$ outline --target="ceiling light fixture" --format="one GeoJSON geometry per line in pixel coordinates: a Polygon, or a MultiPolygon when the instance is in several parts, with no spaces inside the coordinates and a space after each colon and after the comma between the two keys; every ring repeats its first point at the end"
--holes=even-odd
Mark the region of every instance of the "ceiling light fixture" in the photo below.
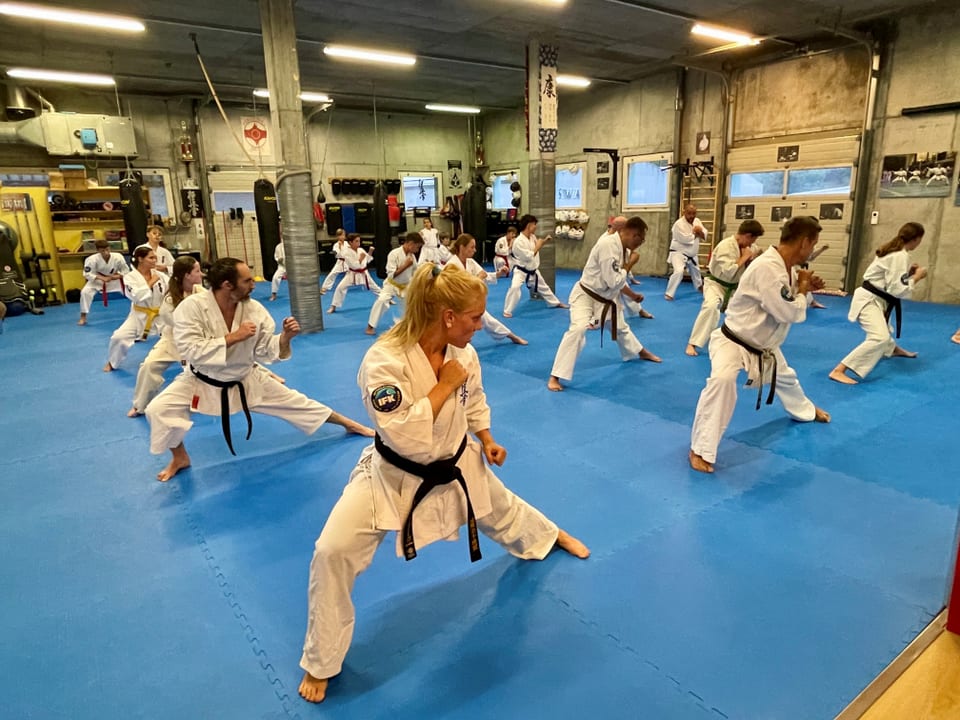
{"type": "MultiPolygon", "coordinates": [[[[314,92],[301,92],[299,96],[301,101],[309,103],[321,103],[332,102],[332,99],[328,95],[314,92]]],[[[268,89],[257,89],[252,92],[256,97],[265,98],[269,98],[270,94],[268,89]]]]}
{"type": "Polygon", "coordinates": [[[424,106],[429,111],[466,114],[477,114],[481,112],[480,107],[442,104],[428,104],[424,106]]]}
{"type": "Polygon", "coordinates": [[[588,78],[579,76],[571,75],[558,74],[556,79],[559,86],[563,86],[577,88],[585,88],[591,86],[591,80],[588,78]]]}
{"type": "Polygon", "coordinates": [[[416,62],[416,57],[409,54],[396,53],[377,51],[345,46],[327,45],[322,52],[329,56],[339,58],[405,66],[413,66],[416,62]]]}
{"type": "Polygon", "coordinates": [[[735,43],[741,45],[756,45],[760,44],[761,40],[744,33],[723,28],[705,25],[698,23],[690,30],[692,34],[726,41],[730,43],[735,43]]]}
{"type": "Polygon", "coordinates": [[[25,68],[11,68],[5,72],[10,77],[20,79],[47,82],[103,86],[115,86],[115,80],[111,76],[92,74],[31,69],[25,68]]]}
{"type": "Polygon", "coordinates": [[[39,6],[19,3],[0,2],[0,14],[14,17],[90,27],[103,30],[113,30],[129,32],[144,32],[146,28],[143,22],[129,17],[39,6]]]}

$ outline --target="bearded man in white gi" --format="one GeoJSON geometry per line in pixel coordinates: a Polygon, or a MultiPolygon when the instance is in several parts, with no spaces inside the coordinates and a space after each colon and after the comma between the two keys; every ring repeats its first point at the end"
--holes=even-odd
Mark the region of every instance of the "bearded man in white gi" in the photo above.
{"type": "Polygon", "coordinates": [[[423,246],[423,239],[421,235],[415,232],[409,232],[406,236],[403,244],[389,253],[386,265],[387,277],[377,300],[372,307],[368,321],[368,325],[365,331],[367,335],[376,335],[376,329],[383,314],[396,297],[398,304],[398,313],[402,315],[404,308],[404,301],[406,289],[417,267],[417,254],[423,246]]]}
{"type": "Polygon", "coordinates": [[[229,415],[242,409],[247,416],[248,438],[252,427],[249,410],[284,419],[309,435],[328,421],[343,427],[350,433],[373,436],[372,430],[287,387],[256,362],[268,364],[291,357],[290,341],[301,331],[298,322],[292,317],[284,319],[282,333],[274,336],[275,322],[264,306],[250,298],[256,284],[249,266],[235,258],[220,258],[206,274],[212,291],[185,298],[174,311],[174,341],[185,364],[184,372],[147,406],[146,414],[151,430],[151,453],[161,454],[168,449],[173,453],[170,463],[156,477],[163,482],[191,464],[183,443],[185,435],[192,425],[191,412],[222,416],[225,439],[234,455],[229,425],[229,415]]]}
{"type": "Polygon", "coordinates": [[[130,268],[120,253],[111,252],[109,242],[104,239],[95,240],[96,253],[85,259],[83,274],[87,282],[81,292],[80,303],[80,318],[77,324],[82,326],[87,324],[87,316],[91,307],[93,299],[97,292],[103,292],[105,304],[107,293],[112,292],[125,293],[125,288],[122,280],[123,276],[130,272],[130,268]]]}
{"type": "MultiPolygon", "coordinates": [[[[689,461],[693,470],[712,473],[720,440],[728,425],[736,405],[738,376],[742,369],[748,372],[748,385],[756,386],[762,396],[764,383],[772,385],[766,402],[771,405],[774,390],[789,415],[796,421],[829,423],[830,415],[813,404],[805,395],[794,370],[787,363],[780,348],[792,324],[804,321],[811,291],[823,287],[823,280],[808,270],[798,270],[794,276],[793,267],[807,261],[819,238],[821,227],[814,217],[797,216],[786,222],[781,231],[780,245],[770,248],[752,263],[742,277],[728,307],[724,324],[712,333],[709,346],[712,371],[700,396],[693,425],[689,461]]],[[[762,401],[758,395],[757,410],[762,401]]]]}
{"type": "Polygon", "coordinates": [[[668,261],[672,268],[665,293],[665,300],[672,301],[683,278],[684,268],[688,269],[694,287],[699,290],[702,286],[702,281],[698,263],[699,249],[700,242],[705,242],[708,238],[708,232],[696,215],[698,209],[692,204],[687,204],[684,208],[683,215],[672,225],[668,261]]]}
{"type": "Polygon", "coordinates": [[[689,356],[698,356],[697,349],[705,346],[711,334],[717,327],[721,314],[726,308],[746,267],[757,256],[755,242],[764,232],[763,226],[757,220],[745,220],[741,224],[736,235],[727,238],[717,244],[712,253],[709,265],[709,274],[704,278],[702,306],[693,326],[685,352],[689,356]]]}
{"type": "Polygon", "coordinates": [[[551,307],[564,308],[569,307],[557,298],[539,271],[541,249],[553,236],[547,236],[539,240],[535,234],[538,221],[536,217],[528,214],[522,217],[518,224],[522,230],[513,243],[511,254],[514,261],[511,285],[505,296],[503,316],[510,319],[521,295],[521,287],[525,284],[533,291],[539,293],[551,307]]]}
{"type": "Polygon", "coordinates": [[[635,251],[645,240],[646,224],[640,217],[631,217],[618,232],[602,236],[591,251],[579,281],[573,288],[570,295],[570,324],[558,348],[548,385],[550,391],[563,391],[560,379],[571,380],[576,361],[585,344],[585,335],[595,317],[600,317],[601,334],[609,312],[611,316],[611,338],[617,342],[624,361],[637,358],[659,363],[661,359],[644,348],[633,334],[623,315],[621,295],[635,301],[643,298],[630,288],[627,282],[628,273],[639,257],[635,251]],[[624,257],[628,252],[629,257],[624,264],[624,257]]]}

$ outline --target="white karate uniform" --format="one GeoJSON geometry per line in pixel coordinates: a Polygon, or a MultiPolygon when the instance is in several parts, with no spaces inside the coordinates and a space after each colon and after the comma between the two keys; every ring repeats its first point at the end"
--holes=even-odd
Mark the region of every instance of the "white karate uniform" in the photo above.
{"type": "Polygon", "coordinates": [[[419,233],[423,240],[423,245],[420,251],[419,262],[440,262],[439,251],[440,246],[439,239],[439,231],[435,228],[421,228],[419,233]]]}
{"type": "Polygon", "coordinates": [[[372,278],[367,268],[373,260],[373,256],[369,254],[361,247],[355,250],[347,245],[341,253],[348,270],[336,287],[331,304],[333,308],[338,308],[342,305],[349,287],[356,285],[363,285],[369,291],[379,295],[381,288],[372,278]]]}
{"type": "MultiPolygon", "coordinates": [[[[635,317],[640,315],[643,310],[642,301],[637,301],[621,296],[620,301],[625,316],[630,316],[635,317]]],[[[597,242],[606,238],[619,235],[615,232],[607,231],[598,238],[597,242]]],[[[629,252],[624,248],[623,257],[624,264],[629,257],[629,252]]],[[[627,274],[627,283],[635,279],[632,272],[627,274]]],[[[600,318],[599,315],[592,319],[591,323],[595,325],[599,323],[600,318]]]]}
{"type": "MultiPolygon", "coordinates": [[[[887,306],[886,301],[863,287],[857,287],[852,298],[847,320],[859,323],[868,336],[843,359],[842,363],[863,379],[874,369],[881,358],[891,356],[896,346],[896,342],[892,335],[890,323],[884,316],[887,306]]],[[[874,259],[863,275],[863,279],[893,296],[902,298],[909,297],[915,286],[914,278],[908,274],[911,265],[909,253],[904,249],[874,259]]]]}
{"type": "Polygon", "coordinates": [[[499,274],[504,267],[509,271],[511,268],[511,263],[510,256],[511,248],[506,235],[499,238],[496,242],[494,252],[495,252],[494,265],[495,272],[499,274]]]}
{"type": "MultiPolygon", "coordinates": [[[[513,333],[507,326],[495,318],[489,311],[485,311],[481,319],[483,330],[489,334],[493,339],[499,341],[507,338],[513,333]]],[[[458,256],[452,254],[449,263],[454,265],[477,277],[482,277],[487,283],[492,276],[484,270],[473,258],[468,258],[466,266],[463,264],[458,256]]]]}
{"type": "Polygon", "coordinates": [[[415,253],[411,255],[413,261],[411,265],[402,272],[397,274],[397,269],[408,257],[402,246],[392,250],[387,257],[386,269],[387,277],[377,300],[372,307],[368,321],[368,325],[376,329],[383,314],[389,306],[392,299],[396,298],[397,305],[396,309],[397,317],[402,316],[405,308],[405,294],[407,286],[411,280],[418,264],[415,253]]]}
{"type": "Polygon", "coordinates": [[[348,244],[345,240],[334,243],[335,261],[333,266],[323,282],[321,289],[324,293],[332,289],[338,277],[349,270],[346,262],[343,257],[343,250],[349,248],[348,244]]]}
{"type": "Polygon", "coordinates": [[[275,296],[279,291],[281,280],[286,279],[285,258],[285,253],[282,241],[275,247],[274,258],[277,264],[277,268],[272,278],[271,285],[271,294],[275,296]]]}
{"type": "Polygon", "coordinates": [[[146,334],[157,334],[158,330],[154,322],[168,286],[166,276],[158,271],[152,270],[152,274],[161,278],[151,288],[141,273],[135,269],[123,277],[127,297],[132,301],[128,316],[111,336],[108,349],[108,362],[114,369],[119,368],[134,343],[146,334]]]}
{"type": "Polygon", "coordinates": [[[553,292],[539,271],[540,259],[539,252],[535,251],[537,239],[535,235],[528,237],[521,233],[515,238],[511,252],[514,262],[510,287],[505,296],[503,313],[508,316],[512,314],[520,299],[522,286],[526,284],[533,290],[535,280],[537,291],[550,306],[555,307],[562,304],[553,292]],[[531,273],[528,277],[527,272],[531,273]]]}
{"type": "MultiPolygon", "coordinates": [[[[274,334],[275,322],[263,305],[251,299],[238,304],[232,326],[228,328],[213,291],[186,297],[174,311],[174,338],[177,350],[185,363],[184,371],[146,407],[146,415],[151,427],[150,449],[155,455],[179,446],[192,425],[191,411],[218,417],[221,413],[221,389],[195,378],[191,366],[204,375],[222,381],[242,381],[250,411],[282,418],[307,434],[311,434],[324,424],[332,412],[330,408],[282,384],[256,362],[269,364],[280,359],[280,334],[274,334]],[[227,348],[225,336],[238,328],[243,322],[253,322],[259,328],[253,336],[227,348]]],[[[230,414],[242,411],[238,387],[233,387],[228,390],[230,414]]]]}
{"type": "MultiPolygon", "coordinates": [[[[372,444],[363,451],[350,479],[317,540],[310,570],[308,602],[309,614],[301,666],[316,678],[329,678],[339,673],[353,634],[355,613],[350,594],[356,577],[367,568],[387,531],[397,531],[397,553],[401,551],[401,531],[421,481],[384,461],[372,444]]],[[[461,389],[447,398],[435,420],[428,394],[437,383],[436,375],[419,343],[404,349],[378,341],[367,352],[357,377],[366,408],[378,433],[387,446],[409,460],[423,464],[454,457],[464,436],[490,428],[490,412],[483,389],[479,360],[473,347],[457,348],[448,344],[445,361],[459,360],[469,375],[461,389]]],[[[466,480],[480,531],[520,559],[542,559],[550,552],[558,536],[558,527],[536,509],[511,492],[484,463],[481,446],[470,436],[458,464],[466,480]]],[[[418,507],[414,516],[414,537],[418,551],[438,540],[457,540],[458,529],[466,522],[466,505],[459,482],[433,488],[418,507]]]]}
{"type": "Polygon", "coordinates": [[[643,347],[624,318],[620,293],[627,280],[627,273],[623,268],[624,248],[618,232],[602,235],[591,250],[580,278],[571,291],[569,298],[570,312],[570,324],[561,341],[556,354],[551,375],[566,380],[572,379],[576,361],[586,342],[585,336],[593,320],[601,317],[604,305],[588,295],[582,288],[587,288],[596,294],[615,303],[615,308],[610,311],[615,313],[617,326],[617,342],[623,360],[637,359],[643,347]]]}
{"type": "MultiPolygon", "coordinates": [[[[173,265],[175,260],[171,252],[163,246],[157,245],[159,246],[154,250],[157,258],[157,264],[165,266],[168,270],[164,271],[160,271],[166,278],[168,281],[172,271],[173,265]]],[[[135,250],[141,247],[145,247],[153,249],[149,243],[144,243],[139,246],[135,250]]]]}
{"type": "Polygon", "coordinates": [[[695,226],[704,230],[704,241],[710,237],[701,221],[697,218],[691,223],[681,216],[673,225],[671,231],[671,243],[669,248],[668,261],[673,268],[665,292],[665,296],[674,297],[682,280],[685,266],[689,271],[694,288],[700,288],[702,281],[698,263],[699,247],[701,240],[694,232],[695,226]]]}
{"type": "Polygon", "coordinates": [[[713,278],[732,284],[737,284],[746,267],[738,264],[741,252],[736,236],[731,236],[721,241],[713,250],[709,266],[710,276],[703,278],[703,299],[701,308],[693,326],[688,343],[700,348],[705,346],[711,334],[718,326],[721,314],[725,308],[725,300],[729,290],[717,282],[713,278]]]}
{"type": "MultiPolygon", "coordinates": [[[[131,271],[122,255],[118,253],[111,252],[107,260],[98,252],[86,258],[84,264],[83,273],[86,283],[81,291],[80,304],[80,313],[85,314],[89,313],[94,298],[98,292],[104,291],[104,282],[97,274],[108,275],[118,274],[125,275],[131,271]]],[[[115,292],[124,293],[124,286],[120,279],[106,282],[106,293],[115,292]]]]}
{"type": "MultiPolygon", "coordinates": [[[[770,350],[777,363],[776,394],[787,412],[795,421],[811,421],[815,419],[816,407],[805,395],[795,372],[788,364],[780,349],[792,324],[805,321],[808,297],[795,293],[793,279],[776,247],[772,247],[751,263],[744,273],[726,311],[726,326],[741,339],[760,350],[770,350]]],[[[717,328],[710,337],[709,352],[711,363],[711,373],[700,396],[692,429],[691,449],[709,463],[715,462],[719,442],[728,425],[736,404],[738,374],[745,369],[753,386],[769,382],[769,363],[765,363],[764,378],[759,378],[759,362],[757,357],[729,339],[717,328]]]]}

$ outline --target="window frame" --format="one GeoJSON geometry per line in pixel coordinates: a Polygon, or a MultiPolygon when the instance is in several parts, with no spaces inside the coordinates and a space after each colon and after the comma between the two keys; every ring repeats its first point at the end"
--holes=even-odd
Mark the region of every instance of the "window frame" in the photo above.
{"type": "Polygon", "coordinates": [[[555,208],[558,210],[586,210],[586,185],[587,163],[585,160],[559,164],[555,166],[555,208]],[[559,185],[556,181],[556,174],[564,171],[569,172],[576,168],[579,169],[580,179],[580,199],[579,204],[573,205],[561,204],[557,195],[559,189],[559,185]]]}
{"type": "Polygon", "coordinates": [[[664,152],[662,153],[655,153],[631,155],[624,156],[621,171],[621,195],[623,199],[622,210],[669,209],[670,199],[670,191],[673,168],[663,170],[665,178],[665,199],[663,203],[629,203],[629,168],[635,164],[655,162],[662,166],[673,164],[673,152],[664,152]]]}
{"type": "Polygon", "coordinates": [[[411,211],[415,208],[427,208],[431,210],[440,210],[444,201],[444,196],[443,173],[438,171],[402,171],[397,174],[401,182],[401,191],[398,201],[402,203],[407,211],[411,211]],[[413,202],[408,202],[405,196],[406,190],[403,183],[404,179],[410,177],[423,178],[430,177],[434,178],[436,182],[436,204],[432,206],[429,205],[419,204],[419,201],[413,202]]]}
{"type": "MultiPolygon", "coordinates": [[[[505,211],[513,208],[513,205],[508,201],[507,206],[497,206],[496,181],[502,177],[509,178],[513,176],[519,177],[519,168],[513,168],[503,170],[491,171],[490,175],[491,181],[491,188],[493,189],[492,200],[492,209],[495,211],[505,211]]],[[[511,200],[512,198],[512,190],[511,192],[511,200]]]]}
{"type": "Polygon", "coordinates": [[[729,174],[727,195],[729,201],[747,199],[782,198],[785,196],[787,177],[787,170],[783,168],[772,168],[770,169],[760,169],[745,171],[731,171],[729,174]],[[758,174],[781,174],[781,180],[780,191],[776,193],[766,194],[735,195],[733,191],[734,185],[734,177],[737,175],[756,175],[758,174]]]}
{"type": "Polygon", "coordinates": [[[841,164],[821,167],[793,168],[787,169],[787,175],[784,188],[784,198],[794,198],[807,196],[816,197],[834,197],[849,196],[853,190],[854,176],[854,168],[852,164],[841,164]],[[790,176],[794,173],[800,173],[810,171],[829,170],[844,169],[849,170],[850,174],[850,181],[848,186],[843,191],[837,192],[812,192],[790,193],[790,176]]]}

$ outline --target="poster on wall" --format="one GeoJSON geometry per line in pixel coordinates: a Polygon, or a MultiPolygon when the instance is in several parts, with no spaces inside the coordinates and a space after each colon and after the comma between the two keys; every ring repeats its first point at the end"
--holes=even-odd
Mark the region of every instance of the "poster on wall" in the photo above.
{"type": "Polygon", "coordinates": [[[458,160],[447,160],[448,170],[448,184],[451,189],[458,190],[463,187],[461,178],[462,166],[462,161],[458,160]]]}
{"type": "Polygon", "coordinates": [[[948,197],[950,193],[951,181],[956,163],[956,151],[935,152],[885,156],[883,160],[879,192],[880,198],[948,197]]]}
{"type": "Polygon", "coordinates": [[[540,70],[539,75],[540,84],[539,91],[539,152],[544,153],[556,153],[557,141],[558,117],[558,99],[556,82],[558,63],[558,48],[550,45],[539,45],[540,70]]]}
{"type": "Polygon", "coordinates": [[[610,171],[610,161],[605,160],[603,161],[597,161],[596,166],[596,172],[598,175],[603,174],[608,174],[610,171]]]}
{"type": "Polygon", "coordinates": [[[754,219],[755,207],[754,205],[736,205],[735,212],[735,218],[738,220],[745,220],[754,219]]]}
{"type": "Polygon", "coordinates": [[[784,222],[792,217],[792,206],[774,206],[771,210],[771,222],[784,222]]]}
{"type": "Polygon", "coordinates": [[[819,219],[824,220],[842,220],[844,216],[844,207],[843,203],[821,203],[819,211],[819,219]]]}
{"type": "Polygon", "coordinates": [[[697,132],[696,139],[696,154],[705,155],[710,153],[711,141],[711,133],[708,131],[697,132]]]}
{"type": "Polygon", "coordinates": [[[799,145],[790,145],[788,146],[779,146],[777,153],[777,162],[783,163],[792,162],[797,162],[799,158],[799,145]]]}
{"type": "Polygon", "coordinates": [[[254,155],[267,156],[272,156],[272,143],[269,134],[267,121],[259,117],[241,117],[242,134],[244,145],[247,151],[254,155]]]}
{"type": "Polygon", "coordinates": [[[605,190],[610,188],[610,177],[597,177],[597,190],[605,190]]]}

